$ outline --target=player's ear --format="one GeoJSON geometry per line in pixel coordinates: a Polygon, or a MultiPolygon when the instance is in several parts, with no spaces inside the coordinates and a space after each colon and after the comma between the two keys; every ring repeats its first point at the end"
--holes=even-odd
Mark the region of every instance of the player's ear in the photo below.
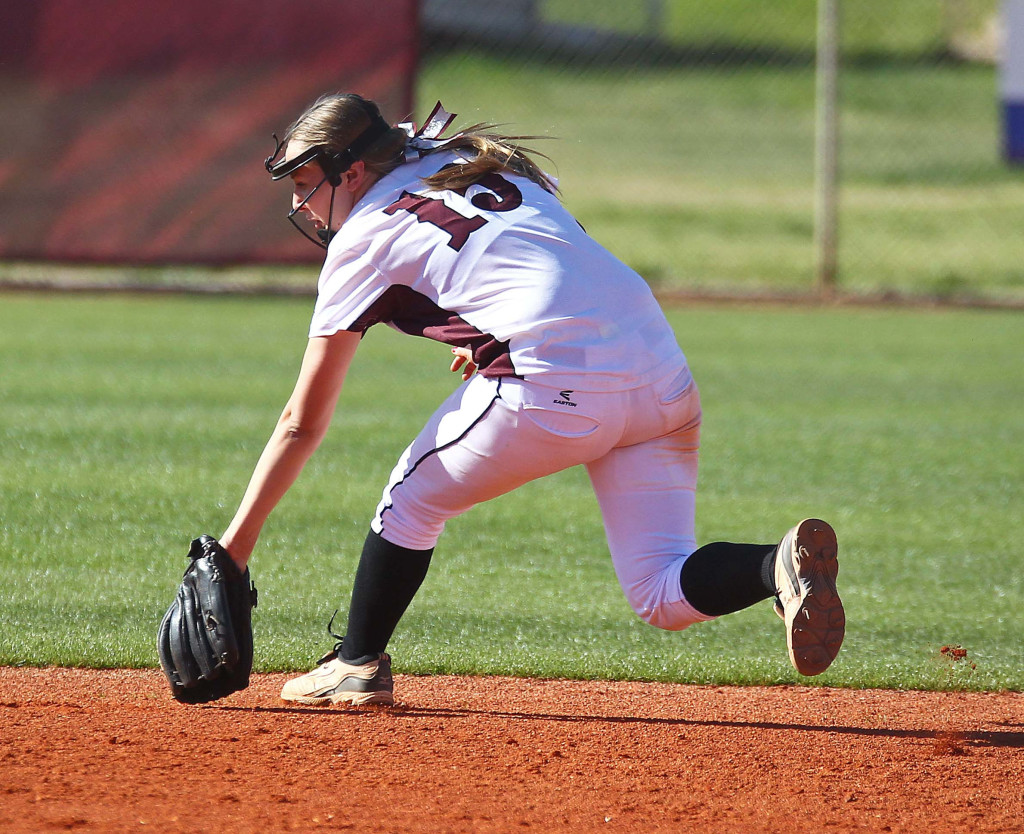
{"type": "Polygon", "coordinates": [[[367,184],[367,178],[371,174],[366,170],[365,163],[361,160],[357,160],[342,174],[342,185],[349,191],[355,191],[367,184]]]}

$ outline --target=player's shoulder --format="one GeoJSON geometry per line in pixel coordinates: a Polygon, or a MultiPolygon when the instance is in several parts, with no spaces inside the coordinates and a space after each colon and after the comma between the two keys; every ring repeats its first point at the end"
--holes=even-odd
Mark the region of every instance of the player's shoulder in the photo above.
{"type": "Polygon", "coordinates": [[[435,174],[447,166],[460,164],[469,160],[466,156],[453,151],[447,151],[441,150],[414,157],[401,165],[385,178],[394,178],[394,187],[400,186],[409,190],[410,184],[419,190],[423,188],[423,180],[435,174]]]}

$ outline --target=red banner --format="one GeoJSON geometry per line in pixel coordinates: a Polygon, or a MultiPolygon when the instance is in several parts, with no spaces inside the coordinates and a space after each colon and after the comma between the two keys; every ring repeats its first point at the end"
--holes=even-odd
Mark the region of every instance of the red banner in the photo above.
{"type": "Polygon", "coordinates": [[[0,14],[0,258],[117,263],[223,263],[315,261],[323,256],[284,219],[291,204],[288,184],[271,182],[261,163],[273,149],[272,132],[281,135],[298,114],[322,92],[356,92],[377,100],[389,121],[404,121],[411,116],[417,37],[416,0],[176,0],[166,3],[112,0],[4,0],[0,14]]]}

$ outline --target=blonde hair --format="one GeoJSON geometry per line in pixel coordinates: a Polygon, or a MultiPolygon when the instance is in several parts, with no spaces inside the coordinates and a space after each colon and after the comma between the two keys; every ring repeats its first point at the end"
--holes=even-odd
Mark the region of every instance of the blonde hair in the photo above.
{"type": "Polygon", "coordinates": [[[557,184],[531,159],[531,154],[549,159],[546,155],[529,148],[518,145],[520,141],[541,138],[534,136],[507,136],[491,132],[497,126],[488,124],[476,124],[464,129],[455,137],[431,152],[450,151],[465,153],[469,158],[461,164],[447,168],[423,180],[426,185],[433,190],[462,189],[477,182],[487,174],[508,172],[527,178],[551,193],[558,194],[557,184]]]}
{"type": "MultiPolygon", "coordinates": [[[[340,157],[364,131],[383,118],[376,103],[355,94],[328,94],[320,97],[289,127],[283,142],[294,140],[310,146],[320,146],[330,155],[340,157]]],[[[408,136],[402,128],[392,127],[359,154],[367,170],[380,177],[402,164],[408,136]]]]}
{"type": "MultiPolygon", "coordinates": [[[[478,182],[488,174],[506,172],[525,177],[552,193],[559,193],[556,184],[533,160],[530,155],[545,156],[533,150],[520,146],[519,141],[543,137],[507,136],[493,132],[496,125],[475,124],[460,131],[455,137],[423,153],[454,151],[467,157],[464,163],[449,167],[422,180],[430,190],[461,189],[478,182]]],[[[295,140],[309,146],[320,146],[329,154],[340,157],[362,133],[382,117],[377,104],[356,94],[326,94],[317,99],[288,129],[284,142],[295,140]]],[[[409,137],[403,128],[393,126],[358,155],[369,172],[381,177],[403,164],[409,137]]]]}

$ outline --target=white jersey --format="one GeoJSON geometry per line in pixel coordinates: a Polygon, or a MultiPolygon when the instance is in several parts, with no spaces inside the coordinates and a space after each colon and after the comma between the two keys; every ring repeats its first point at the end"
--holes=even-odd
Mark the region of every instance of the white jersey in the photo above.
{"type": "Polygon", "coordinates": [[[674,335],[644,279],[591,239],[555,196],[528,179],[507,173],[489,175],[463,192],[428,190],[421,179],[463,159],[451,152],[437,152],[403,165],[372,185],[331,241],[320,277],[310,336],[327,336],[341,330],[361,332],[379,321],[405,332],[472,349],[480,373],[487,377],[514,376],[539,384],[582,391],[616,391],[642,386],[685,362],[674,335]]]}

